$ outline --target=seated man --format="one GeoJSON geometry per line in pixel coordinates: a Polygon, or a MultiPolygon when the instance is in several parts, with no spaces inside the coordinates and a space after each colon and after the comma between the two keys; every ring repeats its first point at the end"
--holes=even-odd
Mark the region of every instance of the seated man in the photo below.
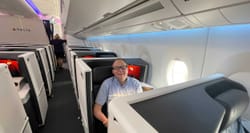
{"type": "Polygon", "coordinates": [[[106,115],[102,112],[102,107],[105,103],[110,101],[113,98],[117,96],[125,96],[134,94],[138,93],[143,92],[140,82],[136,79],[128,76],[128,72],[127,63],[122,59],[116,59],[113,64],[112,66],[113,68],[112,72],[114,76],[107,79],[103,82],[100,88],[95,101],[94,110],[94,116],[99,120],[107,127],[108,123],[108,119],[106,115]]]}

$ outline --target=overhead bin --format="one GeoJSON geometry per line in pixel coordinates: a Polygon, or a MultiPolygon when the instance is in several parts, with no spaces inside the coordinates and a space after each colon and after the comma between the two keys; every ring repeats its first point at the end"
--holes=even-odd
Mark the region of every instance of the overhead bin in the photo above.
{"type": "MultiPolygon", "coordinates": [[[[80,32],[87,34],[90,32],[97,31],[97,30],[101,32],[105,31],[112,29],[112,30],[135,25],[143,24],[147,22],[152,22],[158,20],[174,17],[181,15],[171,2],[170,0],[148,0],[146,1],[141,3],[133,7],[124,7],[121,9],[111,14],[107,17],[99,20],[92,24],[87,27],[85,27],[79,31],[74,34],[77,36],[82,36],[78,34],[83,34],[80,32]]],[[[127,6],[129,6],[133,4],[132,2],[131,4],[127,6]]]]}
{"type": "MultiPolygon", "coordinates": [[[[103,1],[97,0],[90,0],[92,1],[86,0],[73,0],[75,1],[70,1],[70,5],[68,15],[66,27],[67,27],[67,32],[73,33],[80,29],[78,28],[83,28],[88,26],[99,20],[103,18],[109,14],[113,13],[119,9],[120,9],[130,4],[136,0],[118,0],[120,1],[114,0],[107,0],[103,1]],[[69,21],[69,19],[71,20],[73,21],[69,21]]],[[[142,0],[138,0],[140,1],[142,0]]]]}
{"type": "Polygon", "coordinates": [[[147,24],[140,24],[142,25],[133,26],[125,28],[115,30],[110,32],[106,32],[106,35],[111,34],[121,34],[136,33],[134,32],[138,33],[143,32],[147,32],[152,31],[150,32],[157,31],[158,31],[158,29],[154,29],[154,26],[153,28],[151,23],[147,24]]]}
{"type": "Polygon", "coordinates": [[[244,4],[231,7],[224,8],[220,9],[221,13],[232,23],[249,23],[250,21],[250,17],[249,13],[250,9],[250,3],[246,4],[244,4]]]}
{"type": "MultiPolygon", "coordinates": [[[[23,43],[35,45],[47,44],[50,42],[49,41],[44,28],[41,27],[45,27],[44,26],[41,20],[32,18],[24,18],[24,17],[2,15],[1,17],[0,15],[1,36],[0,37],[0,44],[10,44],[17,45],[15,44],[22,45],[26,45],[23,43]]],[[[20,8],[18,7],[19,6],[11,8],[11,9],[20,8]]],[[[1,9],[2,4],[1,2],[0,11],[1,9]]]]}
{"type": "Polygon", "coordinates": [[[199,21],[193,16],[189,15],[191,16],[183,16],[175,17],[171,19],[166,19],[158,21],[156,21],[144,24],[134,26],[118,29],[108,33],[106,33],[106,35],[110,33],[111,34],[120,34],[137,33],[150,32],[163,31],[167,30],[182,29],[191,28],[200,27],[201,25],[200,21],[199,21]]]}
{"type": "Polygon", "coordinates": [[[249,1],[250,0],[172,0],[175,5],[181,13],[186,14],[187,14],[209,10],[221,7],[226,6],[237,4],[249,1]]]}
{"type": "Polygon", "coordinates": [[[131,22],[133,22],[133,25],[140,24],[147,22],[151,22],[156,20],[160,20],[160,19],[173,17],[178,16],[181,14],[176,10],[171,2],[167,0],[162,1],[152,0],[153,1],[149,1],[146,3],[141,4],[143,5],[139,5],[127,11],[122,13],[118,16],[114,16],[113,18],[108,20],[101,24],[104,25],[108,25],[113,24],[120,23],[119,26],[113,25],[114,27],[118,28],[126,26],[129,26],[126,21],[131,22]]]}
{"type": "Polygon", "coordinates": [[[230,24],[224,17],[220,12],[219,10],[212,10],[210,11],[205,12],[194,14],[193,16],[204,26],[209,26],[224,25],[230,24]]]}
{"type": "MultiPolygon", "coordinates": [[[[120,1],[114,0],[107,0],[103,1],[97,0],[90,0],[92,1],[86,0],[81,0],[83,4],[81,4],[80,9],[81,7],[84,12],[79,12],[87,19],[84,19],[83,24],[82,26],[86,27],[92,24],[98,20],[99,20],[102,18],[106,17],[110,14],[111,14],[120,9],[130,4],[136,0],[118,0],[120,1]],[[111,5],[112,3],[112,7],[111,5]],[[89,4],[86,4],[87,3],[89,4]]],[[[139,1],[143,2],[148,0],[137,0],[139,1]]],[[[76,3],[80,4],[80,1],[78,0],[78,3],[76,0],[76,3]]]]}
{"type": "MultiPolygon", "coordinates": [[[[168,30],[193,28],[200,27],[215,26],[232,24],[239,23],[249,23],[250,17],[248,16],[248,12],[250,8],[250,0],[237,0],[239,1],[231,0],[213,0],[209,1],[205,0],[146,0],[134,6],[129,6],[138,1],[135,1],[124,7],[114,12],[103,15],[106,17],[101,17],[97,20],[88,25],[85,23],[83,23],[81,28],[72,33],[74,37],[81,38],[85,38],[89,36],[94,36],[131,33],[146,32],[168,30]]],[[[74,21],[73,19],[69,19],[69,23],[74,21]]],[[[88,19],[87,15],[84,19],[88,19]]]]}

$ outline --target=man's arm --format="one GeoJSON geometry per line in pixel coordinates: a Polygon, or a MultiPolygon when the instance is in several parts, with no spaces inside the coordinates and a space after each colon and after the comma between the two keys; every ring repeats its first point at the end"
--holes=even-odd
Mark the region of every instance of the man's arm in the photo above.
{"type": "Polygon", "coordinates": [[[102,105],[96,103],[94,106],[94,116],[99,120],[107,127],[108,125],[108,119],[102,111],[102,105]]]}

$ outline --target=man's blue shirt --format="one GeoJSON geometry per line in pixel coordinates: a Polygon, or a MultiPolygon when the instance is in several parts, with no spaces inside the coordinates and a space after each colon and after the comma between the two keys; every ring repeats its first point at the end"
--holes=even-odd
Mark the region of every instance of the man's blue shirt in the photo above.
{"type": "Polygon", "coordinates": [[[137,79],[131,77],[127,77],[125,84],[121,86],[121,85],[116,77],[113,76],[105,80],[102,84],[99,90],[98,94],[96,98],[95,103],[102,105],[107,102],[108,102],[115,97],[122,96],[132,95],[135,94],[143,92],[141,84],[137,79]]]}

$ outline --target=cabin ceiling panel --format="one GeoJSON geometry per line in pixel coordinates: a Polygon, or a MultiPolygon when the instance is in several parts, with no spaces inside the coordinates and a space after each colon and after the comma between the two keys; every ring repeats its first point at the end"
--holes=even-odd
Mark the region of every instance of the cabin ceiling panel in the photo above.
{"type": "Polygon", "coordinates": [[[60,17],[60,0],[32,0],[32,1],[38,8],[42,13],[42,14],[46,16],[47,15],[60,17]]]}
{"type": "Polygon", "coordinates": [[[1,0],[0,9],[0,13],[10,15],[17,15],[27,17],[36,17],[36,15],[30,7],[26,4],[25,0],[1,0]]]}

